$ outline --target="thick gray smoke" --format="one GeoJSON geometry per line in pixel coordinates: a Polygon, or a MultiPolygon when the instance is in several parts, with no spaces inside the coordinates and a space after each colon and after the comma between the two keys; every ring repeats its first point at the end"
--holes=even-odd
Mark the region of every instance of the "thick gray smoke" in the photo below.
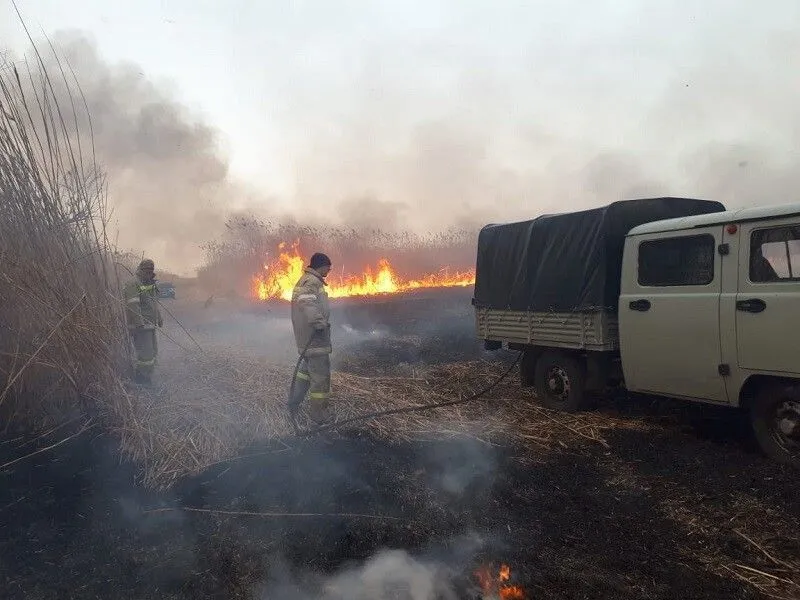
{"type": "MultiPolygon", "coordinates": [[[[53,38],[57,49],[68,59],[83,89],[93,119],[98,157],[107,170],[121,247],[145,251],[182,270],[197,265],[202,255],[198,245],[218,236],[229,213],[243,206],[271,219],[288,213],[302,222],[346,224],[359,229],[439,231],[453,226],[475,228],[487,222],[531,217],[541,213],[584,208],[630,197],[668,194],[717,199],[731,207],[791,201],[800,178],[798,103],[800,52],[797,35],[774,29],[778,16],[745,28],[747,5],[725,7],[715,35],[708,19],[693,29],[688,15],[666,10],[663,18],[645,11],[635,21],[615,23],[627,42],[640,39],[640,46],[615,46],[609,29],[596,32],[596,52],[554,44],[553,40],[521,40],[511,66],[503,55],[466,58],[480,46],[449,49],[431,40],[404,48],[387,43],[353,52],[354,69],[345,77],[287,90],[275,132],[284,151],[281,165],[294,187],[285,196],[268,201],[232,180],[216,131],[183,107],[135,65],[109,64],[81,33],[60,33],[53,38]],[[661,30],[680,26],[680,40],[661,30]],[[448,77],[430,77],[439,67],[448,77]]],[[[295,78],[314,77],[298,63],[295,78]]]]}
{"type": "MultiPolygon", "coordinates": [[[[682,195],[719,200],[731,207],[792,201],[800,175],[800,161],[795,150],[800,139],[798,68],[800,64],[797,3],[777,2],[756,12],[748,2],[705,2],[701,11],[692,6],[635,7],[633,2],[592,10],[572,1],[557,10],[552,4],[532,2],[498,9],[489,2],[441,9],[455,25],[438,24],[437,35],[421,31],[400,48],[390,42],[373,44],[370,57],[356,62],[350,92],[336,87],[323,95],[327,98],[345,95],[350,103],[336,105],[337,126],[304,133],[311,141],[294,158],[300,195],[321,203],[331,196],[365,195],[404,205],[404,226],[432,229],[456,222],[475,224],[588,207],[637,196],[682,195]]],[[[321,109],[301,95],[294,110],[295,128],[321,109]]]]}
{"type": "MultiPolygon", "coordinates": [[[[99,165],[107,175],[113,241],[122,249],[150,255],[163,264],[183,270],[195,265],[201,260],[201,244],[220,233],[231,200],[240,200],[241,195],[228,178],[228,164],[218,147],[217,132],[203,123],[156,85],[134,64],[110,64],[101,57],[93,43],[80,32],[59,32],[51,39],[56,56],[46,41],[37,41],[37,47],[50,75],[67,128],[75,138],[80,130],[83,158],[90,161],[93,150],[99,165]],[[70,91],[60,75],[62,67],[69,81],[70,91]],[[73,103],[77,107],[74,114],[70,108],[73,103]],[[93,149],[89,135],[93,133],[93,149]]],[[[30,95],[25,62],[19,59],[16,64],[30,95]]],[[[35,64],[36,56],[32,50],[25,55],[28,62],[35,64]]]]}

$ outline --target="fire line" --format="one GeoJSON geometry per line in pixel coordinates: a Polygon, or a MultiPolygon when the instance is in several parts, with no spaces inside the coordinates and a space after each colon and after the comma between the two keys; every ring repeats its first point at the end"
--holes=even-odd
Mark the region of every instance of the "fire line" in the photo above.
{"type": "MultiPolygon", "coordinates": [[[[327,278],[329,297],[336,298],[393,294],[426,288],[465,287],[475,284],[475,270],[455,271],[445,268],[436,273],[429,273],[417,278],[405,278],[399,275],[386,258],[380,258],[375,269],[366,267],[362,273],[337,276],[332,273],[327,278]]],[[[284,242],[278,245],[279,256],[270,263],[264,265],[263,272],[253,277],[253,295],[260,300],[281,299],[286,301],[291,300],[292,289],[302,275],[305,264],[299,249],[299,243],[288,244],[284,242]]]]}
{"type": "Polygon", "coordinates": [[[484,597],[493,599],[506,600],[525,600],[526,596],[522,587],[509,584],[511,573],[510,567],[506,565],[501,565],[497,576],[493,575],[489,567],[485,566],[478,569],[475,573],[477,579],[484,597]]]}

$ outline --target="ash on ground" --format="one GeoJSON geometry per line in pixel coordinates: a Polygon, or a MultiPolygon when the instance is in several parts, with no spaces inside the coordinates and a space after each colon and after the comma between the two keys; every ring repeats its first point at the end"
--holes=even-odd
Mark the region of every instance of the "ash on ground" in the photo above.
{"type": "MultiPolygon", "coordinates": [[[[68,426],[31,441],[7,432],[0,445],[0,465],[39,452],[0,469],[0,586],[4,598],[288,598],[406,598],[413,600],[477,597],[474,574],[479,565],[505,563],[528,598],[799,598],[800,487],[796,473],[765,460],[753,449],[734,414],[663,401],[621,398],[599,401],[596,410],[568,421],[558,415],[538,416],[551,427],[547,436],[534,432],[512,441],[467,434],[421,442],[378,439],[368,423],[343,435],[244,447],[238,459],[221,462],[194,476],[181,478],[167,491],[153,492],[135,483],[139,466],[121,460],[117,439],[97,427],[72,438],[68,426]],[[602,443],[573,444],[589,426],[602,428],[602,443]]],[[[367,375],[419,369],[426,365],[486,357],[474,336],[468,293],[465,298],[447,297],[438,313],[428,302],[338,306],[336,368],[367,375]]],[[[212,310],[172,303],[170,307],[199,344],[231,349],[291,368],[295,355],[285,307],[254,307],[231,314],[222,304],[212,310]]],[[[515,426],[523,427],[526,411],[536,412],[530,396],[520,392],[515,426]]],[[[171,324],[166,332],[181,344],[192,345],[181,329],[171,324]]],[[[164,341],[165,362],[185,351],[164,341]]]]}

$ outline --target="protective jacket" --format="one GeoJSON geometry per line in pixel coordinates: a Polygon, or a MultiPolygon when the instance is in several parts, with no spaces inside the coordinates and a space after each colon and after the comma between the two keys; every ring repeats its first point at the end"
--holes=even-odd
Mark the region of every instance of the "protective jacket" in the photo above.
{"type": "Polygon", "coordinates": [[[123,291],[126,304],[126,319],[129,329],[154,329],[163,325],[162,318],[157,299],[157,287],[155,282],[143,283],[141,278],[137,277],[126,284],[123,291]]]}
{"type": "Polygon", "coordinates": [[[306,353],[308,357],[324,355],[332,353],[330,330],[330,307],[324,281],[316,270],[309,268],[305,268],[304,273],[293,289],[291,307],[292,323],[298,351],[302,352],[308,342],[306,353]]]}

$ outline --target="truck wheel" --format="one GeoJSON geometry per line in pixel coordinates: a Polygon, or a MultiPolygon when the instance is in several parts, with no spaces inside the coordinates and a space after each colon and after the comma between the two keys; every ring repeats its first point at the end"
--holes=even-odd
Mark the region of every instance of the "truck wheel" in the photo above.
{"type": "Polygon", "coordinates": [[[585,370],[582,364],[576,359],[568,355],[557,353],[547,353],[537,361],[535,373],[535,387],[537,396],[542,404],[549,408],[569,412],[576,412],[584,406],[585,400],[585,370]]]}
{"type": "Polygon", "coordinates": [[[770,458],[778,462],[791,465],[800,468],[800,396],[792,387],[784,385],[768,385],[760,392],[750,412],[752,426],[757,441],[763,452],[770,458]]]}

